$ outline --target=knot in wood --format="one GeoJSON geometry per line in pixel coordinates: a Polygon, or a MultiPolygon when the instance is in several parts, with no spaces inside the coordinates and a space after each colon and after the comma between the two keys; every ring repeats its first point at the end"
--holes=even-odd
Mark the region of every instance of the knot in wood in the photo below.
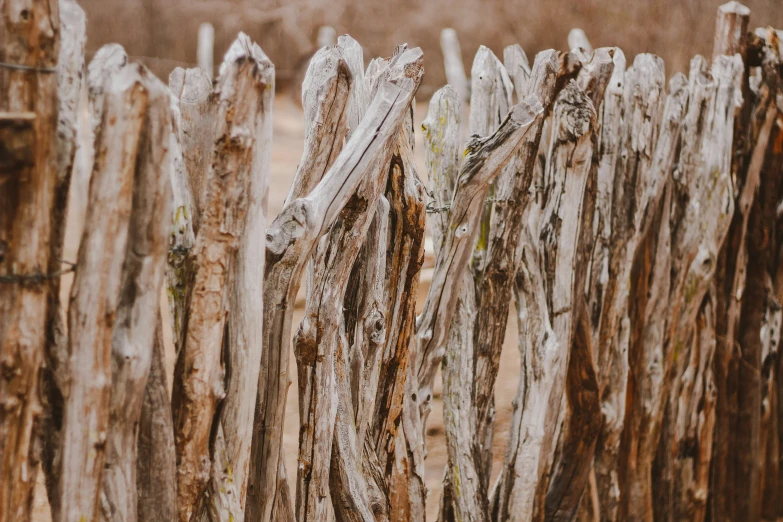
{"type": "Polygon", "coordinates": [[[308,224],[308,217],[310,213],[310,205],[308,201],[304,199],[298,199],[285,208],[275,220],[266,235],[266,246],[267,250],[276,255],[282,255],[290,245],[305,234],[308,224]]]}
{"type": "Polygon", "coordinates": [[[595,110],[592,103],[583,90],[578,87],[576,83],[572,80],[562,92],[558,100],[558,108],[556,116],[559,121],[559,139],[562,141],[575,141],[587,134],[591,129],[596,116],[595,110]]]}
{"type": "Polygon", "coordinates": [[[364,322],[364,327],[372,343],[376,345],[381,345],[385,342],[386,336],[386,323],[384,315],[377,307],[374,303],[373,308],[367,316],[364,322]]]}

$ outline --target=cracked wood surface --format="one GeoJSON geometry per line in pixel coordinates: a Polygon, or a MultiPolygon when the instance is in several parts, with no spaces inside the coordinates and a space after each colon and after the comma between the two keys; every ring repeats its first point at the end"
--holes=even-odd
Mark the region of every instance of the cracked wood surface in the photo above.
{"type": "MultiPolygon", "coordinates": [[[[265,299],[264,351],[276,358],[273,364],[280,364],[290,338],[291,310],[298,287],[299,278],[305,263],[322,235],[328,231],[363,180],[376,167],[375,161],[386,149],[410,103],[420,79],[413,70],[410,77],[392,64],[393,73],[382,81],[365,116],[350,139],[324,177],[308,195],[289,202],[267,231],[267,257],[265,299]]],[[[248,507],[253,509],[252,516],[254,520],[270,520],[272,508],[269,499],[270,485],[276,485],[281,446],[282,415],[285,402],[285,392],[278,386],[269,393],[263,389],[256,406],[251,478],[248,507]]],[[[400,64],[415,64],[421,50],[414,49],[402,53],[398,58],[400,64]]],[[[267,377],[288,380],[284,369],[267,366],[267,377]]]]}
{"type": "MultiPolygon", "coordinates": [[[[0,69],[0,92],[4,93],[0,103],[0,141],[3,145],[0,155],[0,242],[0,276],[45,274],[51,263],[50,257],[52,236],[51,215],[58,179],[57,142],[55,135],[58,123],[57,74],[5,68],[0,69]]],[[[43,412],[38,384],[38,374],[45,356],[47,301],[50,278],[42,282],[0,283],[0,347],[4,370],[0,385],[3,413],[0,417],[0,474],[4,479],[0,485],[0,521],[30,520],[30,504],[38,463],[35,427],[43,412]]],[[[57,0],[31,2],[24,0],[4,1],[0,23],[0,62],[49,69],[57,66],[59,52],[60,20],[57,0]]]]}
{"type": "MultiPolygon", "coordinates": [[[[52,211],[50,248],[48,272],[55,273],[61,271],[69,188],[75,159],[78,119],[83,82],[84,61],[84,47],[86,39],[86,20],[84,12],[74,0],[62,0],[59,4],[60,28],[60,45],[57,69],[58,96],[59,100],[57,132],[57,183],[52,211]]],[[[63,390],[63,378],[66,372],[67,351],[66,312],[60,301],[60,278],[53,278],[49,287],[46,326],[47,341],[44,365],[41,382],[45,396],[44,417],[41,430],[41,461],[53,518],[59,517],[58,473],[56,467],[60,442],[60,431],[62,426],[63,390]]]]}
{"type": "Polygon", "coordinates": [[[223,457],[210,443],[211,434],[216,425],[221,427],[218,406],[225,397],[227,380],[224,358],[225,328],[230,300],[229,283],[237,270],[235,258],[247,226],[248,212],[259,205],[257,188],[251,193],[254,162],[262,152],[257,149],[259,138],[258,126],[264,122],[263,92],[270,86],[269,70],[271,66],[262,51],[241,32],[225,56],[214,91],[209,94],[216,109],[210,142],[215,144],[202,154],[209,158],[209,169],[204,173],[204,189],[193,192],[204,194],[195,214],[197,226],[195,243],[185,262],[191,271],[192,289],[188,304],[184,343],[179,352],[175,369],[172,402],[177,453],[178,517],[183,522],[200,515],[195,509],[208,510],[212,504],[216,513],[224,513],[220,519],[242,515],[225,512],[225,506],[236,506],[239,495],[235,484],[216,484],[215,474],[223,457]],[[211,501],[199,500],[208,493],[211,501]],[[225,500],[226,495],[233,499],[232,503],[225,500]]]}
{"type": "Polygon", "coordinates": [[[159,314],[159,299],[163,278],[170,223],[171,189],[169,170],[171,166],[167,144],[171,130],[169,96],[166,86],[145,69],[140,69],[141,79],[148,93],[148,100],[137,154],[128,237],[122,276],[122,283],[112,338],[111,353],[111,398],[109,408],[109,423],[101,499],[101,521],[137,521],[137,504],[136,471],[138,426],[146,384],[153,355],[155,332],[149,325],[155,323],[159,314]]]}
{"type": "Polygon", "coordinates": [[[126,252],[134,183],[134,174],[138,166],[138,156],[150,94],[143,78],[147,73],[138,66],[126,66],[105,83],[99,129],[96,137],[94,166],[90,185],[89,204],[78,257],[78,265],[71,293],[68,315],[68,383],[64,407],[58,492],[59,496],[60,520],[76,522],[97,519],[99,515],[100,497],[109,427],[112,377],[112,337],[120,295],[124,260],[126,252]]]}

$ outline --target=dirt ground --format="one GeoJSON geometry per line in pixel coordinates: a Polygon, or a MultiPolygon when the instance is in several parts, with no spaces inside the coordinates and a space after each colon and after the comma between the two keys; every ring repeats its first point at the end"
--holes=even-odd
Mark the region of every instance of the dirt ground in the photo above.
{"type": "MultiPolygon", "coordinates": [[[[301,109],[288,96],[282,95],[275,99],[274,132],[269,195],[269,210],[270,222],[281,210],[302,153],[304,127],[301,109]]],[[[520,360],[517,345],[517,326],[512,305],[512,312],[509,319],[496,390],[496,420],[494,446],[493,481],[499,472],[507,441],[513,400],[519,381],[520,360]]],[[[427,432],[426,482],[429,492],[427,503],[427,520],[436,520],[444,467],[446,463],[446,449],[444,435],[440,376],[435,385],[432,413],[429,418],[427,432]]],[[[77,155],[69,212],[64,259],[76,260],[83,219],[90,167],[88,163],[89,151],[80,150],[77,155]]],[[[291,485],[295,483],[298,440],[298,392],[296,383],[295,358],[290,354],[292,383],[287,400],[284,440],[286,463],[291,485]]],[[[416,156],[420,177],[426,183],[420,124],[426,116],[428,100],[419,100],[416,109],[416,156]]],[[[40,473],[34,500],[34,522],[51,522],[42,473],[40,473]]],[[[422,305],[426,296],[433,259],[432,253],[428,252],[418,298],[418,306],[422,305]]],[[[163,314],[167,337],[168,382],[171,387],[174,359],[168,314],[163,314]]],[[[60,299],[66,304],[73,275],[65,275],[60,299]]],[[[300,307],[295,311],[294,325],[298,325],[304,312],[300,307]]],[[[463,118],[467,122],[467,110],[463,118]]],[[[165,306],[165,296],[161,301],[165,306]]]]}

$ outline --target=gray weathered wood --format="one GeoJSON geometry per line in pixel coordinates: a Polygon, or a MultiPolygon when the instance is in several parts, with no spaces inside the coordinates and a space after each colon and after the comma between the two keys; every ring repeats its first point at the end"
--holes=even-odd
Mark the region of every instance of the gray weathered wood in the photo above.
{"type": "MultiPolygon", "coordinates": [[[[702,301],[717,263],[718,251],[728,230],[734,208],[730,170],[732,131],[735,111],[740,101],[742,64],[740,58],[718,57],[709,75],[703,58],[695,57],[691,64],[688,111],[683,122],[680,168],[674,176],[671,216],[672,225],[670,253],[661,254],[671,261],[671,279],[669,295],[660,306],[648,306],[645,319],[639,364],[631,368],[635,385],[634,396],[639,398],[640,405],[629,409],[633,414],[628,427],[638,453],[628,456],[628,516],[650,516],[653,512],[652,463],[660,434],[669,386],[666,377],[671,370],[675,353],[685,348],[702,301]]],[[[660,263],[655,263],[651,288],[656,288],[660,284],[654,277],[660,263]]],[[[664,241],[664,250],[669,250],[668,241],[664,241]]]]}
{"type": "Polygon", "coordinates": [[[285,204],[308,194],[322,178],[337,156],[340,150],[340,144],[348,132],[348,107],[352,77],[343,52],[340,47],[329,47],[318,50],[311,60],[302,87],[302,100],[305,122],[304,151],[285,204]]]}
{"type": "Polygon", "coordinates": [[[406,495],[406,510],[400,513],[392,512],[395,520],[422,520],[424,516],[423,456],[423,414],[431,399],[432,379],[443,355],[449,324],[456,307],[460,287],[459,283],[469,260],[474,240],[478,231],[478,220],[490,184],[511,159],[518,146],[543,108],[536,97],[531,96],[515,106],[497,130],[487,138],[474,138],[469,142],[451,206],[448,231],[439,253],[433,278],[423,312],[417,321],[416,336],[411,345],[410,360],[416,364],[408,374],[402,420],[403,432],[397,441],[398,465],[404,465],[404,474],[395,485],[401,495],[406,495]]]}
{"type": "MultiPolygon", "coordinates": [[[[251,180],[258,172],[254,162],[262,153],[257,148],[265,107],[262,98],[271,81],[268,75],[270,64],[261,50],[241,33],[226,54],[214,92],[210,94],[216,109],[211,141],[215,146],[203,154],[212,159],[204,180],[206,196],[199,211],[199,225],[194,247],[186,261],[192,267],[193,287],[188,307],[184,344],[179,352],[175,371],[172,401],[177,452],[178,504],[179,520],[190,521],[196,508],[221,510],[214,507],[225,505],[217,493],[238,497],[236,484],[222,484],[217,488],[214,480],[210,483],[209,502],[200,501],[219,459],[223,459],[210,444],[211,433],[221,419],[216,417],[218,403],[226,397],[226,370],[223,360],[225,327],[229,303],[229,273],[237,269],[232,263],[241,244],[250,209],[258,212],[263,181],[254,189],[251,180]]],[[[249,335],[245,330],[237,335],[249,335]]]]}
{"type": "Polygon", "coordinates": [[[254,138],[249,176],[247,217],[239,248],[231,262],[233,272],[230,276],[228,328],[228,347],[224,356],[228,368],[226,397],[221,405],[218,422],[223,434],[224,454],[215,450],[214,476],[217,470],[227,469],[231,470],[222,482],[218,480],[213,487],[219,492],[233,484],[237,498],[232,501],[234,506],[239,505],[241,509],[238,513],[235,506],[230,513],[223,510],[222,519],[232,518],[234,522],[242,522],[246,495],[255,404],[258,386],[263,342],[262,324],[265,235],[267,220],[267,196],[271,163],[275,67],[260,48],[246,40],[242,51],[254,60],[257,68],[255,89],[260,92],[255,120],[250,120],[248,124],[254,138]]]}
{"type": "Polygon", "coordinates": [[[78,267],[71,292],[68,320],[69,332],[68,387],[65,392],[59,484],[60,504],[60,520],[68,521],[93,520],[98,518],[109,422],[112,375],[111,360],[114,318],[119,299],[132,203],[135,170],[148,99],[141,70],[136,66],[128,66],[119,71],[108,83],[103,94],[102,119],[95,145],[96,155],[90,187],[89,206],[79,252],[78,267]]]}
{"type": "MultiPolygon", "coordinates": [[[[303,267],[319,238],[328,230],[367,174],[376,168],[375,163],[393,137],[418,85],[420,66],[413,66],[409,76],[394,64],[416,64],[420,58],[421,52],[418,48],[403,52],[389,69],[393,71],[382,83],[365,116],[349,141],[325,176],[308,195],[289,202],[267,231],[267,259],[264,316],[264,351],[270,358],[266,367],[262,366],[262,372],[271,379],[287,380],[286,369],[278,366],[283,361],[287,366],[287,355],[282,359],[290,338],[291,312],[303,267]]],[[[261,388],[256,408],[254,435],[251,457],[252,466],[247,515],[251,520],[270,520],[280,458],[283,415],[285,400],[285,387],[276,386],[270,389],[268,382],[266,388],[261,388]]]]}
{"type": "Polygon", "coordinates": [[[127,246],[121,279],[122,283],[111,345],[111,397],[101,500],[101,521],[133,521],[137,519],[136,458],[136,441],[145,387],[151,364],[155,331],[148,326],[155,322],[159,314],[159,301],[167,250],[170,222],[171,190],[169,170],[171,166],[168,144],[171,131],[169,96],[166,86],[145,69],[140,69],[141,79],[147,92],[147,104],[137,156],[127,246]]]}
{"type": "MultiPolygon", "coordinates": [[[[453,322],[452,338],[446,352],[447,362],[443,370],[446,417],[446,437],[449,444],[449,469],[444,487],[443,515],[446,519],[472,517],[488,519],[489,513],[487,504],[494,416],[494,386],[498,371],[513,281],[514,255],[523,221],[534,164],[538,149],[544,120],[539,117],[521,144],[515,156],[495,181],[488,203],[489,217],[478,239],[471,272],[465,282],[457,317],[453,322]],[[470,480],[470,472],[476,473],[475,480],[470,480]]],[[[513,68],[514,97],[537,96],[546,110],[554,100],[558,68],[555,51],[538,54],[530,77],[521,67],[513,68]]],[[[523,58],[511,59],[514,54],[524,54],[512,47],[505,52],[510,62],[520,62],[523,58]]],[[[483,92],[480,88],[475,88],[474,96],[483,92]]]]}
{"type": "Polygon", "coordinates": [[[461,103],[458,92],[451,86],[447,85],[435,93],[431,99],[427,116],[421,124],[425,143],[424,151],[431,190],[431,218],[434,223],[433,232],[433,241],[436,256],[447,231],[449,210],[460,167],[460,155],[459,130],[461,123],[461,103]]]}

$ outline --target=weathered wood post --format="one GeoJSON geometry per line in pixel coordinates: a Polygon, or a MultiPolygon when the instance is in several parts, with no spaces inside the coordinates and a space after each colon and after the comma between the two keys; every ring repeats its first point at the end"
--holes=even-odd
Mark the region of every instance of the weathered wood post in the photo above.
{"type": "Polygon", "coordinates": [[[214,118],[203,139],[212,145],[203,152],[207,168],[201,172],[194,171],[191,183],[203,172],[203,189],[194,192],[197,209],[194,222],[198,224],[194,246],[184,262],[192,272],[192,292],[188,303],[186,326],[176,366],[172,399],[177,454],[178,502],[179,519],[185,522],[196,516],[214,519],[241,518],[241,485],[234,482],[233,467],[235,457],[241,462],[247,458],[239,443],[228,447],[230,437],[249,432],[249,409],[236,394],[248,386],[245,377],[253,388],[255,369],[236,367],[231,370],[239,373],[226,379],[226,366],[248,357],[250,346],[261,337],[237,317],[233,323],[236,337],[228,336],[228,351],[224,357],[225,327],[229,313],[260,313],[260,302],[253,296],[246,300],[241,293],[231,293],[235,277],[260,292],[261,281],[245,263],[247,252],[256,248],[257,236],[248,241],[246,236],[249,220],[251,234],[263,227],[263,195],[266,175],[259,163],[266,153],[258,148],[269,142],[263,138],[261,129],[268,124],[270,97],[267,93],[274,87],[274,68],[259,47],[242,32],[226,54],[214,92],[208,94],[214,104],[214,118]],[[227,399],[227,390],[235,395],[227,399]]]}
{"type": "Polygon", "coordinates": [[[0,398],[3,410],[0,425],[0,521],[28,520],[30,516],[30,499],[35,481],[38,459],[35,452],[34,429],[42,413],[38,376],[45,352],[48,285],[52,278],[59,277],[59,264],[55,273],[49,274],[52,230],[50,219],[58,180],[56,131],[58,114],[56,69],[59,51],[59,13],[57,0],[20,1],[10,0],[4,3],[0,29],[0,123],[0,222],[0,356],[4,362],[4,376],[0,381],[0,398]]]}
{"type": "Polygon", "coordinates": [[[145,84],[146,71],[136,66],[126,66],[107,78],[104,90],[95,149],[96,155],[90,188],[89,203],[68,312],[69,339],[68,346],[68,386],[64,392],[65,397],[61,446],[61,465],[59,471],[60,520],[77,522],[98,517],[109,427],[112,374],[111,361],[113,328],[121,289],[123,263],[126,251],[134,182],[134,177],[150,93],[145,84]]]}
{"type": "MultiPolygon", "coordinates": [[[[77,131],[84,72],[84,48],[86,37],[86,21],[84,12],[74,0],[61,0],[59,6],[61,39],[57,69],[58,96],[59,100],[57,135],[57,184],[52,212],[52,226],[50,243],[49,272],[54,273],[61,271],[68,200],[77,142],[77,131]]],[[[60,302],[60,277],[55,277],[50,281],[46,325],[47,332],[46,361],[42,376],[42,383],[45,396],[45,415],[41,432],[42,464],[53,520],[59,517],[58,473],[56,467],[60,443],[59,438],[62,425],[63,403],[63,379],[66,373],[67,354],[66,313],[60,302]]]]}

